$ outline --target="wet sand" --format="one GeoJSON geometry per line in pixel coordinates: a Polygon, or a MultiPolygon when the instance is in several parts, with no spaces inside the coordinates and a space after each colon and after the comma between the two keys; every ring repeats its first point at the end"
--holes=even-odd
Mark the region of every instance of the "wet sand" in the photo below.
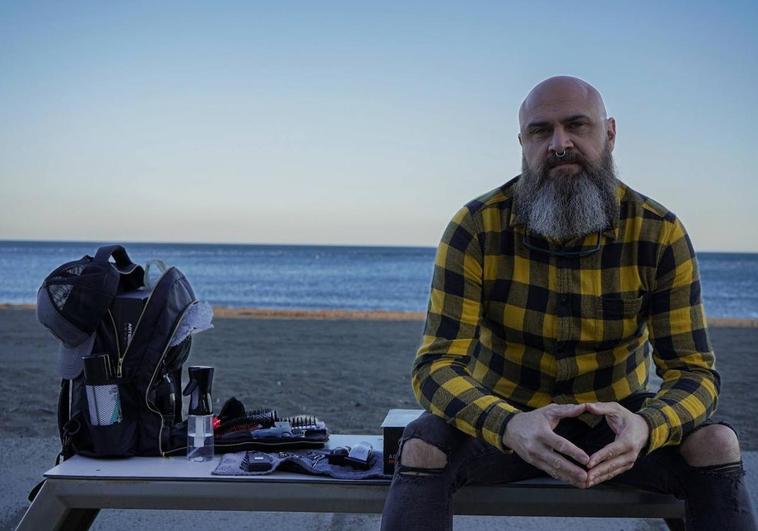
{"type": "MultiPolygon", "coordinates": [[[[385,321],[389,320],[404,321],[424,320],[425,314],[421,312],[382,311],[330,310],[290,310],[267,308],[242,308],[214,307],[215,318],[268,319],[305,320],[378,320],[385,321]]],[[[758,328],[758,319],[742,318],[711,318],[708,323],[712,327],[747,328],[758,328]]],[[[34,310],[34,305],[28,304],[10,304],[2,303],[0,307],[0,312],[6,310],[34,310]]]]}

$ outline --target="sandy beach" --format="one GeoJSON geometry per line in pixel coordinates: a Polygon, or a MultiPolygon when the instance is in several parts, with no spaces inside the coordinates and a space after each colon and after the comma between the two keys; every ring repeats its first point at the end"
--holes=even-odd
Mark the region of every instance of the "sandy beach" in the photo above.
{"type": "MultiPolygon", "coordinates": [[[[286,314],[246,315],[245,311],[225,312],[237,318],[224,318],[224,310],[216,312],[215,329],[195,336],[190,363],[215,366],[216,370],[213,391],[214,400],[218,407],[229,397],[236,396],[248,407],[274,407],[283,415],[304,413],[313,414],[325,420],[333,432],[379,433],[379,425],[388,408],[417,407],[409,385],[409,372],[423,323],[419,318],[390,318],[381,314],[366,315],[342,313],[342,317],[315,318],[313,313],[286,318],[286,314]]],[[[3,371],[0,381],[0,424],[4,436],[55,436],[58,386],[55,370],[56,342],[37,321],[31,308],[0,310],[0,361],[3,371]]],[[[758,427],[754,421],[755,404],[750,392],[758,385],[758,369],[755,364],[758,351],[758,327],[724,327],[711,325],[711,336],[722,377],[722,391],[718,414],[739,429],[745,449],[758,449],[758,427]]]]}
{"type": "MultiPolygon", "coordinates": [[[[216,366],[213,394],[217,409],[229,397],[236,396],[248,407],[274,407],[283,415],[309,413],[325,420],[333,432],[380,433],[379,426],[388,409],[417,407],[409,385],[410,368],[423,323],[418,317],[336,315],[285,315],[219,311],[213,329],[195,337],[190,363],[216,366]]],[[[30,481],[52,466],[54,458],[58,380],[55,373],[55,340],[36,320],[33,309],[27,307],[0,309],[0,422],[2,437],[16,445],[43,440],[49,455],[37,455],[24,471],[30,481]]],[[[758,450],[758,426],[755,421],[755,400],[751,393],[758,385],[758,369],[755,364],[758,347],[758,328],[752,325],[716,326],[711,322],[711,336],[722,377],[722,391],[718,415],[738,428],[744,450],[758,450]]],[[[27,505],[25,499],[19,496],[0,516],[0,527],[12,526],[27,505]]],[[[16,484],[13,495],[25,490],[16,484]]]]}

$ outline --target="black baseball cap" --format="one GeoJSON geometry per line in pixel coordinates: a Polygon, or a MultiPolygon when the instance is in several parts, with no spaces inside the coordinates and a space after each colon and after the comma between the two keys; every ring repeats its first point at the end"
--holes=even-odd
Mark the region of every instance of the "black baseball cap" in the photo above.
{"type": "Polygon", "coordinates": [[[107,312],[119,290],[119,285],[122,281],[122,276],[126,277],[131,285],[142,281],[143,269],[139,266],[131,263],[122,246],[108,246],[99,249],[95,257],[85,256],[78,260],[64,264],[56,269],[46,277],[37,294],[37,319],[52,332],[60,342],[58,361],[58,368],[61,378],[74,379],[80,374],[83,368],[82,358],[91,354],[95,339],[95,333],[99,323],[107,312]],[[109,261],[111,254],[117,259],[115,264],[109,261]]]}

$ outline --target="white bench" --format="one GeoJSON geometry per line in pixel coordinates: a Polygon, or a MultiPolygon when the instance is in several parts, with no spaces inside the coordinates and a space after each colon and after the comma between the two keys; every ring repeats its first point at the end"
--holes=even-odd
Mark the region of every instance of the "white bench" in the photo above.
{"type": "MultiPolygon", "coordinates": [[[[357,513],[381,513],[390,480],[342,480],[282,472],[264,476],[214,476],[210,473],[217,465],[219,457],[204,463],[190,463],[184,458],[133,458],[114,460],[93,459],[76,456],[45,472],[45,482],[19,524],[18,530],[61,529],[88,529],[101,509],[140,509],[357,513]]],[[[458,492],[454,500],[455,514],[467,515],[665,518],[671,529],[683,529],[684,503],[670,496],[632,489],[601,486],[586,490],[579,490],[549,478],[494,486],[466,486],[458,492]]],[[[358,435],[332,435],[329,447],[347,446],[368,440],[377,450],[382,448],[382,437],[358,435]]]]}

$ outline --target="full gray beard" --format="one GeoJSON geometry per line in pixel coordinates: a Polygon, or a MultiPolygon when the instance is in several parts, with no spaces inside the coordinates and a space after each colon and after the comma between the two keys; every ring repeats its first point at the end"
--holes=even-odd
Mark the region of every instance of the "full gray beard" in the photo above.
{"type": "Polygon", "coordinates": [[[546,171],[533,172],[522,159],[522,173],[516,185],[514,198],[518,214],[527,225],[527,229],[551,240],[562,242],[571,240],[604,230],[612,225],[612,221],[618,217],[618,206],[615,192],[617,184],[611,152],[606,149],[599,163],[595,166],[585,162],[581,171],[575,175],[551,177],[546,171]]]}

